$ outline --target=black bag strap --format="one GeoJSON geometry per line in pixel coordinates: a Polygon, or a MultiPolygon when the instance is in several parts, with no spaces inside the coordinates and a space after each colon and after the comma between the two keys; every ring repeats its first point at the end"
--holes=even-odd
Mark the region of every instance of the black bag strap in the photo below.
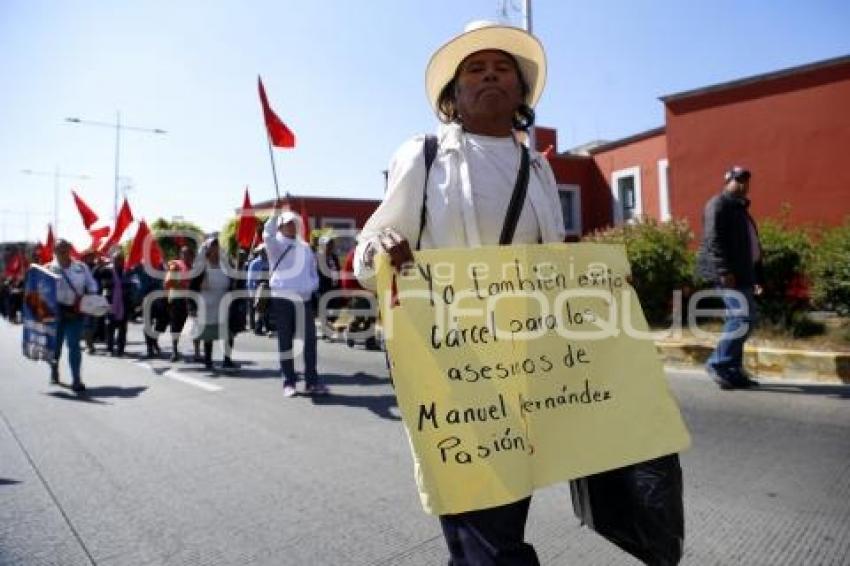
{"type": "Polygon", "coordinates": [[[291,244],[291,245],[287,247],[279,257],[271,271],[269,272],[269,276],[275,271],[285,257],[295,246],[295,244],[291,244]]]}
{"type": "Polygon", "coordinates": [[[507,245],[511,244],[526,197],[529,179],[529,151],[525,145],[520,144],[521,150],[521,161],[514,189],[512,194],[500,237],[499,245],[507,245]]]}
{"type": "Polygon", "coordinates": [[[423,152],[426,174],[423,190],[423,197],[420,214],[420,225],[415,250],[419,251],[421,244],[421,240],[427,216],[426,213],[427,189],[428,179],[431,167],[435,159],[438,148],[438,138],[434,135],[427,135],[424,140],[423,147],[423,152]]]}

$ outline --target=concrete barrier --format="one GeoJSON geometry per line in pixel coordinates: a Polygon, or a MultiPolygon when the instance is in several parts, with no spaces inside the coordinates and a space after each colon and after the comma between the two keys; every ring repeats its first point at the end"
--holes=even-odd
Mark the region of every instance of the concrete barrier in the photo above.
{"type": "MultiPolygon", "coordinates": [[[[850,384],[850,352],[828,352],[797,350],[752,346],[745,346],[744,361],[745,367],[755,375],[775,378],[806,379],[829,384],[850,384]]],[[[703,366],[715,347],[709,344],[668,341],[660,341],[655,343],[666,364],[685,366],[703,366]]]]}

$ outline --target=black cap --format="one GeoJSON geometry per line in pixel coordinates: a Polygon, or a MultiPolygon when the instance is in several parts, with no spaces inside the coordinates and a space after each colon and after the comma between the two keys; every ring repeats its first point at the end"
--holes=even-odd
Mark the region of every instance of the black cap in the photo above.
{"type": "Polygon", "coordinates": [[[743,167],[738,166],[734,166],[726,172],[724,177],[726,182],[734,180],[740,182],[744,182],[748,181],[751,177],[751,172],[743,167]]]}

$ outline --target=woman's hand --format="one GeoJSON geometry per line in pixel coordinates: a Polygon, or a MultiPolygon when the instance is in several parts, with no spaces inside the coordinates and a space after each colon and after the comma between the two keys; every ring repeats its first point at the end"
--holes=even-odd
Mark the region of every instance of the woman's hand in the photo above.
{"type": "Polygon", "coordinates": [[[378,240],[382,248],[390,257],[391,264],[397,272],[401,272],[403,268],[413,263],[413,255],[407,239],[392,228],[387,228],[378,235],[378,240]]]}

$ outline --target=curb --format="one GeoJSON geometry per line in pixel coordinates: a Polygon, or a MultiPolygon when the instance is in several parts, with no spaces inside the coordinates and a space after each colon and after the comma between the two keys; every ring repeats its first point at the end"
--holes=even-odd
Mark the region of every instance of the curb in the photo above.
{"type": "MultiPolygon", "coordinates": [[[[781,379],[795,380],[804,379],[825,384],[850,384],[850,353],[842,352],[824,352],[749,346],[745,346],[744,357],[745,368],[756,374],[781,379]]],[[[657,348],[665,363],[675,366],[703,366],[713,350],[715,346],[699,343],[673,342],[656,342],[657,348]]]]}

